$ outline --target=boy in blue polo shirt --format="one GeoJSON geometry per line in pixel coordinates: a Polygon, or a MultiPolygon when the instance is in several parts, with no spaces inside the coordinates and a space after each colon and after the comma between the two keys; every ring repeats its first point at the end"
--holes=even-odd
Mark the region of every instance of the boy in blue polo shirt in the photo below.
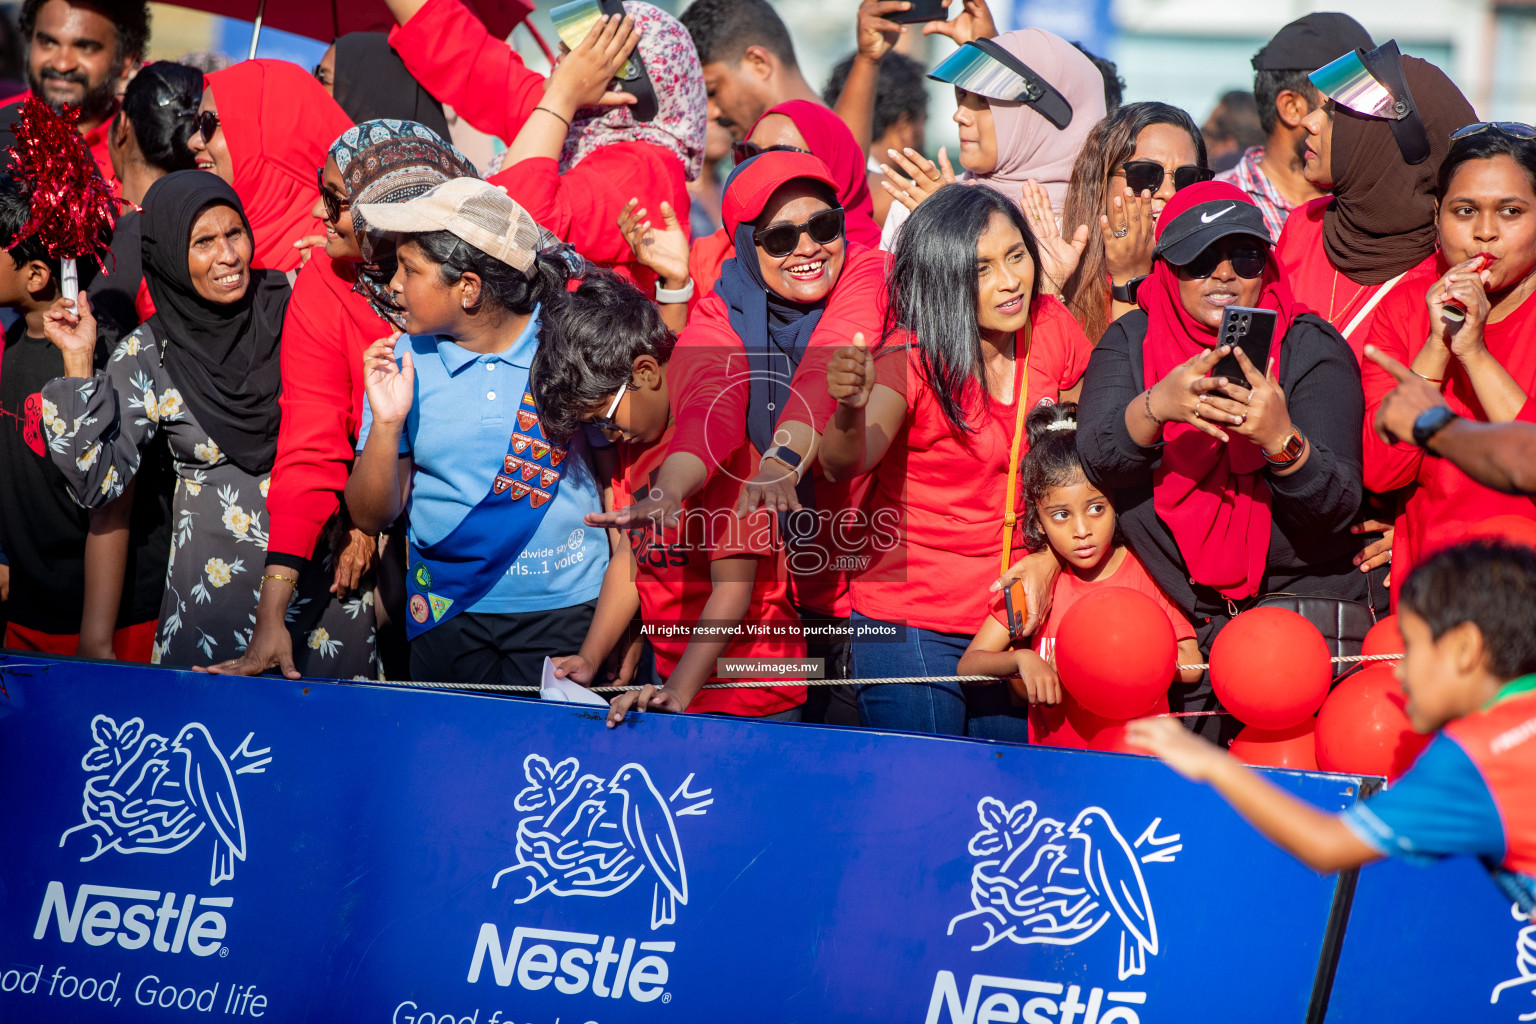
{"type": "Polygon", "coordinates": [[[544,658],[578,646],[590,623],[611,550],[606,530],[585,526],[583,516],[602,510],[601,490],[582,436],[557,447],[544,438],[528,385],[528,371],[543,334],[564,303],[570,268],[562,256],[539,251],[539,229],[529,215],[502,191],[478,179],[453,179],[406,203],[362,205],[359,210],[373,228],[397,234],[399,269],[390,286],[405,313],[408,336],[377,341],[364,356],[367,408],[359,439],[359,455],[345,494],[353,520],[362,529],[381,529],[406,509],[409,521],[407,630],[414,679],[537,686],[544,658]]]}
{"type": "Polygon", "coordinates": [[[1397,612],[1407,651],[1397,670],[1414,730],[1438,733],[1413,766],[1394,786],[1334,816],[1287,794],[1170,719],[1143,719],[1128,727],[1126,739],[1157,754],[1188,779],[1208,782],[1260,831],[1317,871],[1338,871],[1393,855],[1421,863],[1457,854],[1478,856],[1499,886],[1527,917],[1536,914],[1536,629],[1536,551],[1494,543],[1471,543],[1443,550],[1420,564],[1404,583],[1397,612]]]}

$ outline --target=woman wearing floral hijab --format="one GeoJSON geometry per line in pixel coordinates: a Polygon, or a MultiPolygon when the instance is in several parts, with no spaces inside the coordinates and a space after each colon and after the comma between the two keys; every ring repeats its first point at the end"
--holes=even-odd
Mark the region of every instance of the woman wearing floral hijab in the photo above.
{"type": "MultiPolygon", "coordinates": [[[[291,292],[283,273],[252,269],[252,230],[234,190],[216,176],[198,171],[176,171],[157,180],[146,193],[142,223],[142,253],[146,282],[157,313],[118,346],[104,370],[93,373],[90,358],[96,344],[96,321],[84,296],[77,312],[50,310],[45,332],[64,355],[65,374],[44,387],[50,452],[80,503],[99,508],[119,496],[139,470],[141,454],[159,434],[166,436],[177,475],[170,569],[151,661],[174,666],[206,665],[240,653],[250,641],[253,606],[268,538],[267,495],[280,432],[278,339],[291,292]]],[[[323,574],[315,573],[293,594],[287,626],[298,669],[313,677],[349,677],[374,674],[373,623],[363,600],[330,601],[323,574]]],[[[314,557],[329,560],[324,548],[314,557]]]]}
{"type": "Polygon", "coordinates": [[[297,276],[283,328],[281,405],[283,413],[270,494],[272,514],[264,581],[254,636],[244,655],[214,670],[249,675],[275,668],[296,679],[293,646],[282,619],[294,578],[308,589],[311,576],[338,602],[360,594],[366,605],[374,602],[372,572],[379,550],[378,536],[350,528],[340,497],[347,482],[363,410],[362,355],[370,344],[404,326],[400,311],[389,296],[388,283],[395,273],[394,243],[368,229],[355,207],[366,202],[402,202],[454,177],[478,177],[466,158],[429,128],[413,121],[371,120],[345,131],[331,146],[321,177],[322,197],[316,211],[326,224],[326,242],[297,276]],[[328,571],[310,556],[323,543],[334,562],[328,571]]]}
{"type": "Polygon", "coordinates": [[[563,55],[551,74],[545,94],[508,150],[501,172],[492,178],[539,223],[594,262],[617,266],[650,295],[656,285],[655,273],[637,262],[617,223],[624,204],[637,196],[645,208],[657,211],[666,200],[681,224],[688,224],[689,197],[685,186],[701,173],[707,117],[707,100],[701,66],[690,37],[676,19],[647,3],[625,0],[625,19],[600,19],[577,48],[563,55]],[[656,116],[648,121],[636,120],[627,94],[607,89],[632,50],[641,56],[658,104],[656,116]]]}

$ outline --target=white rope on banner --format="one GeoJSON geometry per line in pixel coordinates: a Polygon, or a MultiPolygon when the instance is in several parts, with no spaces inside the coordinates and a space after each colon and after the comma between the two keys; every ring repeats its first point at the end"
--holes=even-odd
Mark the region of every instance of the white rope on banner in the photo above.
{"type": "MultiPolygon", "coordinates": [[[[718,682],[704,685],[705,690],[803,687],[932,684],[954,683],[983,685],[1001,683],[1003,679],[993,676],[972,675],[923,677],[919,676],[857,679],[834,679],[718,682]]],[[[488,684],[423,681],[385,680],[363,681],[371,685],[411,688],[462,690],[501,693],[539,693],[540,687],[530,685],[488,684]]],[[[1334,657],[1330,659],[1336,665],[1401,660],[1403,654],[1379,654],[1334,657]]],[[[593,686],[590,691],[599,694],[612,694],[641,691],[644,687],[639,685],[622,686],[593,686]]],[[[1195,669],[1207,670],[1208,664],[1176,665],[1177,670],[1195,669]]],[[[1186,714],[1217,714],[1225,712],[1195,712],[1186,714]]]]}

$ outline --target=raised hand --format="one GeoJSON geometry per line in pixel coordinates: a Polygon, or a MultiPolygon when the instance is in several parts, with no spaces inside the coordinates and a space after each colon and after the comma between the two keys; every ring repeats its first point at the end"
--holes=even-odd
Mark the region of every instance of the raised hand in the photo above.
{"type": "Polygon", "coordinates": [[[1037,242],[1044,287],[1048,294],[1060,295],[1065,283],[1077,269],[1089,238],[1089,228],[1085,225],[1078,226],[1069,240],[1061,234],[1047,191],[1032,177],[1023,185],[1021,206],[1027,222],[1037,242]]]}
{"type": "Polygon", "coordinates": [[[889,20],[884,15],[910,10],[912,4],[906,0],[863,0],[858,9],[856,36],[858,56],[873,62],[878,62],[893,48],[900,34],[906,31],[905,26],[889,20]]]}
{"type": "Polygon", "coordinates": [[[376,341],[364,352],[364,379],[366,395],[375,423],[402,423],[412,407],[414,396],[414,366],[412,354],[407,349],[398,365],[395,356],[395,349],[403,334],[397,331],[388,337],[376,341]]]}
{"type": "Polygon", "coordinates": [[[1105,249],[1106,270],[1117,283],[1124,284],[1133,278],[1149,274],[1152,268],[1156,220],[1152,207],[1152,194],[1147,190],[1137,197],[1128,187],[1122,195],[1111,197],[1109,212],[1100,216],[1100,230],[1105,249]]]}
{"type": "Polygon", "coordinates": [[[855,333],[851,345],[838,348],[827,366],[828,394],[843,406],[850,409],[864,408],[875,385],[875,368],[873,356],[868,350],[862,333],[855,333]]]}
{"type": "Polygon", "coordinates": [[[889,180],[880,182],[883,188],[910,211],[915,210],[920,203],[946,185],[954,183],[956,179],[945,148],[941,147],[938,156],[938,166],[909,147],[902,152],[891,148],[886,152],[905,174],[904,178],[888,164],[883,163],[879,166],[889,180]]]}
{"type": "Polygon", "coordinates": [[[1227,432],[1202,416],[1204,396],[1227,386],[1226,377],[1208,377],[1208,373],[1230,350],[1230,346],[1222,345],[1197,354],[1173,369],[1147,392],[1138,395],[1132,402],[1149,409],[1153,417],[1163,424],[1178,422],[1190,424],[1222,442],[1229,441],[1227,432]]]}
{"type": "Polygon", "coordinates": [[[572,111],[585,107],[627,105],[637,101],[632,94],[608,88],[640,40],[640,32],[631,16],[620,17],[601,16],[580,43],[558,61],[551,73],[546,87],[544,104],[563,116],[572,111]]]}
{"type": "Polygon", "coordinates": [[[1492,274],[1485,268],[1483,256],[1477,256],[1452,268],[1429,289],[1425,299],[1430,313],[1431,341],[1446,345],[1457,358],[1463,361],[1483,350],[1483,333],[1491,308],[1484,286],[1492,274]],[[1464,318],[1445,314],[1448,306],[1458,307],[1465,314],[1464,318]]]}
{"type": "Polygon", "coordinates": [[[1276,359],[1270,358],[1267,373],[1261,374],[1239,346],[1233,350],[1237,360],[1245,375],[1248,391],[1236,387],[1223,392],[1207,390],[1200,393],[1197,414],[1206,422],[1224,424],[1231,433],[1247,438],[1267,452],[1274,453],[1282,449],[1291,435],[1292,424],[1277,376],[1276,359]]]}
{"type": "Polygon", "coordinates": [[[958,46],[975,39],[996,37],[998,31],[986,0],[964,0],[962,12],[950,21],[932,21],[924,24],[923,35],[940,34],[950,37],[958,46]]]}
{"type": "Polygon", "coordinates": [[[658,230],[637,198],[632,198],[621,210],[618,220],[620,230],[638,262],[656,272],[664,288],[681,289],[689,278],[688,258],[689,254],[689,241],[670,202],[662,201],[659,206],[663,226],[658,230]]]}
{"type": "Polygon", "coordinates": [[[90,376],[97,342],[97,323],[87,294],[83,291],[79,294],[78,302],[63,298],[58,299],[44,312],[44,332],[47,339],[60,351],[64,358],[67,376],[90,376]],[[85,372],[75,372],[82,367],[85,372]]]}

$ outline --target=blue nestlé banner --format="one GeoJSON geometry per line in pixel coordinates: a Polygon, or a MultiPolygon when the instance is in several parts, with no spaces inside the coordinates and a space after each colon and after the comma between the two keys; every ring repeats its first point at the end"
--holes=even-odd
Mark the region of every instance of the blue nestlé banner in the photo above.
{"type": "MultiPolygon", "coordinates": [[[[589,709],[483,697],[263,678],[243,679],[10,657],[0,667],[0,1019],[7,1021],[184,1021],[244,1019],[435,1024],[860,1021],[926,1024],[1141,1024],[1202,1021],[1299,1022],[1306,1018],[1336,882],[1305,870],[1250,830],[1207,789],[1185,784],[1151,759],[693,716],[642,716],[612,731],[589,709]]],[[[1278,784],[1333,810],[1354,800],[1353,779],[1275,772],[1278,784]]]]}

